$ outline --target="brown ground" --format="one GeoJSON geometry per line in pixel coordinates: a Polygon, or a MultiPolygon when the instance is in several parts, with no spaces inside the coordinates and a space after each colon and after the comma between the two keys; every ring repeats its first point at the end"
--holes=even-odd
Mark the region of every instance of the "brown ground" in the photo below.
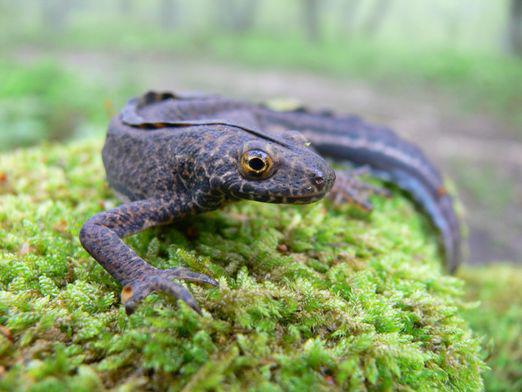
{"type": "Polygon", "coordinates": [[[463,199],[470,231],[470,263],[482,263],[500,260],[522,262],[522,136],[518,140],[515,135],[522,135],[520,130],[516,130],[487,113],[462,112],[459,97],[449,97],[431,90],[414,86],[405,86],[399,90],[372,85],[365,82],[321,76],[307,72],[251,69],[235,64],[225,64],[157,54],[144,56],[94,52],[45,52],[32,49],[16,53],[18,57],[28,62],[43,57],[52,57],[72,70],[107,86],[116,85],[123,81],[131,81],[140,87],[138,93],[145,89],[210,91],[254,100],[281,97],[292,98],[311,106],[359,114],[371,121],[389,125],[403,135],[421,145],[430,157],[445,169],[446,173],[453,178],[463,199]]]}

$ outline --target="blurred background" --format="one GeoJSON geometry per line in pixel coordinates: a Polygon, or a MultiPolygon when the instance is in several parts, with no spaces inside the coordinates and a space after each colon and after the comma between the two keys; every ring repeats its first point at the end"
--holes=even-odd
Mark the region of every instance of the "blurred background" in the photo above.
{"type": "Polygon", "coordinates": [[[429,156],[452,178],[463,201],[470,232],[470,263],[481,264],[499,261],[522,263],[522,61],[522,0],[442,0],[422,1],[400,0],[125,0],[20,0],[16,2],[0,0],[0,152],[50,141],[63,141],[86,137],[102,137],[108,120],[130,97],[151,89],[214,92],[248,100],[291,99],[310,106],[358,114],[372,122],[386,124],[423,147],[429,156]]]}

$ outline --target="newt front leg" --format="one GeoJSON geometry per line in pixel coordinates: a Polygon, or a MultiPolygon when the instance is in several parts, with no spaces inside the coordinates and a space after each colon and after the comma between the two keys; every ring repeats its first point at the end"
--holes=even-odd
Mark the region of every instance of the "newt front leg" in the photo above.
{"type": "Polygon", "coordinates": [[[208,276],[182,268],[176,268],[165,270],[157,269],[143,260],[122,241],[123,237],[137,233],[147,228],[172,222],[190,214],[190,204],[185,200],[173,198],[174,199],[148,199],[125,204],[111,210],[97,214],[85,223],[80,233],[80,240],[83,246],[117,281],[123,285],[122,300],[128,314],[132,313],[140,301],[153,291],[161,291],[182,300],[199,313],[199,308],[194,298],[184,287],[173,282],[172,279],[178,279],[217,286],[217,282],[208,276]]]}

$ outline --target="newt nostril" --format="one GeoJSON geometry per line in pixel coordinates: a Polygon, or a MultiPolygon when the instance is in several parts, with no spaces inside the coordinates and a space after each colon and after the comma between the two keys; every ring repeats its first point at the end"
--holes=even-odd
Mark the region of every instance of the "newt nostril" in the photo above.
{"type": "Polygon", "coordinates": [[[318,190],[320,190],[324,187],[325,183],[325,180],[323,176],[319,174],[315,174],[312,178],[311,180],[318,190]]]}

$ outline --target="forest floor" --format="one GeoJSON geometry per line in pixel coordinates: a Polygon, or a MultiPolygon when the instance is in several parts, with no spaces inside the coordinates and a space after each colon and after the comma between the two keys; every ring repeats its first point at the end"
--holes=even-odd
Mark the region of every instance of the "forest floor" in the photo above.
{"type": "Polygon", "coordinates": [[[499,260],[522,263],[522,215],[514,212],[522,209],[522,133],[513,126],[489,113],[469,109],[459,97],[447,95],[430,87],[406,84],[380,85],[366,81],[335,77],[309,72],[247,67],[240,64],[182,56],[153,53],[141,55],[99,51],[45,50],[27,48],[17,50],[14,56],[20,60],[34,62],[44,59],[52,59],[78,75],[105,85],[109,89],[127,82],[136,87],[136,95],[148,89],[213,92],[253,100],[264,100],[276,98],[294,99],[304,104],[318,108],[328,108],[360,115],[372,122],[388,125],[399,133],[422,146],[426,152],[455,182],[465,208],[466,219],[469,226],[470,264],[481,264],[499,260]]]}

